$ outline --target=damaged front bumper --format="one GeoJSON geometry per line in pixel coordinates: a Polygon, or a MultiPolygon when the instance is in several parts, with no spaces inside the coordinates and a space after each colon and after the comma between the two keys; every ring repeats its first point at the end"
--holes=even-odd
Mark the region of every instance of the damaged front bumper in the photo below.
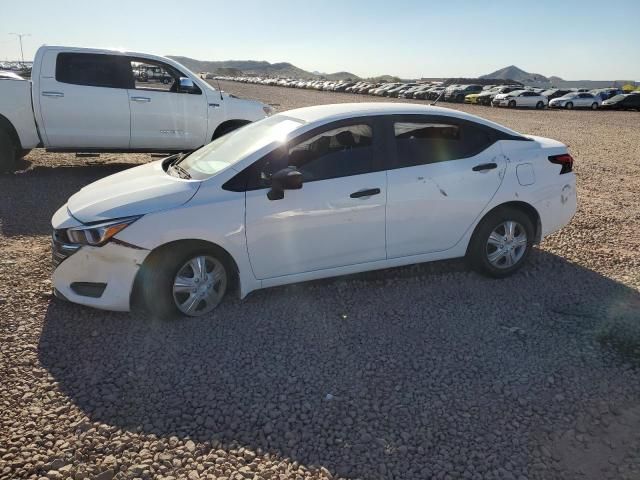
{"type": "Polygon", "coordinates": [[[148,250],[111,242],[101,247],[83,246],[60,259],[68,251],[61,253],[56,251],[56,243],[54,237],[53,248],[53,256],[55,269],[53,273],[53,285],[56,296],[68,301],[100,309],[120,311],[130,311],[131,294],[137,273],[149,252],[148,250]],[[59,261],[56,266],[56,257],[59,261]]]}

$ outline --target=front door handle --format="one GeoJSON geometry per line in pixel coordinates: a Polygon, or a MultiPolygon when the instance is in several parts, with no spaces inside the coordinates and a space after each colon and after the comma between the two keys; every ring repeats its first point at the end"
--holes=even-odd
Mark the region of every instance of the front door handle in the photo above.
{"type": "Polygon", "coordinates": [[[497,168],[497,163],[487,163],[483,164],[477,165],[472,168],[472,170],[477,172],[480,171],[484,171],[493,169],[497,168]]]}
{"type": "Polygon", "coordinates": [[[358,198],[367,197],[375,195],[382,193],[381,192],[380,188],[371,188],[373,189],[368,189],[362,190],[355,192],[350,195],[350,198],[358,198]]]}
{"type": "Polygon", "coordinates": [[[42,96],[51,97],[64,97],[64,93],[63,92],[47,91],[43,91],[42,94],[42,96]]]}
{"type": "Polygon", "coordinates": [[[132,96],[131,99],[131,101],[140,102],[147,102],[145,103],[151,102],[151,98],[147,97],[137,96],[132,96]]]}

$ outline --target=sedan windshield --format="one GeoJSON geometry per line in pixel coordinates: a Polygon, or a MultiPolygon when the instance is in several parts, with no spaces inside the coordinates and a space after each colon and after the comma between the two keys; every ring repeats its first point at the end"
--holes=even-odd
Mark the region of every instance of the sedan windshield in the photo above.
{"type": "Polygon", "coordinates": [[[247,125],[217,139],[191,154],[180,163],[180,167],[187,171],[192,179],[203,180],[208,178],[243,159],[248,155],[273,142],[286,140],[287,135],[305,123],[301,120],[283,115],[276,115],[247,125]]]}

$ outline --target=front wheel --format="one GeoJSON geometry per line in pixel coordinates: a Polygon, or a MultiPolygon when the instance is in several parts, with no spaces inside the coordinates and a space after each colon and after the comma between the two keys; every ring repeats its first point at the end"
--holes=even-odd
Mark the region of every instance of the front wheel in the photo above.
{"type": "Polygon", "coordinates": [[[223,260],[214,251],[198,248],[179,248],[158,255],[150,261],[142,286],[143,297],[146,307],[155,318],[170,319],[182,316],[198,317],[203,316],[213,311],[222,300],[227,290],[229,279],[229,271],[223,260]]]}
{"type": "Polygon", "coordinates": [[[595,101],[591,106],[592,111],[593,110],[597,110],[598,109],[598,105],[595,101]]]}
{"type": "Polygon", "coordinates": [[[533,245],[534,229],[532,222],[528,215],[520,210],[512,208],[499,208],[492,212],[480,222],[471,239],[467,253],[467,258],[472,267],[478,272],[491,277],[501,278],[511,275],[523,265],[527,258],[533,245]]]}
{"type": "Polygon", "coordinates": [[[573,109],[573,104],[572,102],[568,102],[567,104],[566,102],[565,108],[569,110],[573,109]]]}
{"type": "Polygon", "coordinates": [[[510,102],[509,100],[508,106],[511,108],[515,108],[516,106],[516,102],[515,100],[511,100],[510,102]]]}
{"type": "Polygon", "coordinates": [[[536,109],[543,109],[544,107],[544,103],[541,101],[539,101],[536,105],[536,109]]]}

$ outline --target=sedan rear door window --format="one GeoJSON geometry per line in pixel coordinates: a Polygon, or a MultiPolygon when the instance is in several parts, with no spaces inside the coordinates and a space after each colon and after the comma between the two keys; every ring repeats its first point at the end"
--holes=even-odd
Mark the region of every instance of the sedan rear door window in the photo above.
{"type": "Polygon", "coordinates": [[[474,156],[484,150],[493,143],[491,136],[483,130],[469,125],[459,125],[451,123],[427,122],[400,122],[394,124],[398,164],[399,168],[435,163],[474,156]]]}

